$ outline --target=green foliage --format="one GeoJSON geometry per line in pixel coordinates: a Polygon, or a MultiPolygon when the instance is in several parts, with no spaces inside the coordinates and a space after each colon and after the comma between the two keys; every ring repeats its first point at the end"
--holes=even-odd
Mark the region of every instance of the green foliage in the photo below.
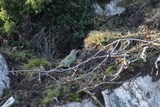
{"type": "Polygon", "coordinates": [[[108,67],[106,73],[107,71],[107,75],[113,75],[116,71],[116,69],[114,65],[108,67]]]}
{"type": "MultiPolygon", "coordinates": [[[[84,39],[90,29],[94,28],[93,23],[93,15],[92,11],[91,2],[90,0],[68,0],[70,1],[63,0],[59,0],[55,1],[51,0],[0,0],[0,4],[1,8],[0,13],[0,29],[3,30],[4,34],[8,34],[9,33],[11,38],[8,37],[12,42],[15,41],[15,37],[13,36],[16,36],[16,40],[17,40],[20,39],[22,44],[29,39],[32,39],[34,34],[38,32],[44,27],[46,28],[44,34],[54,36],[50,38],[52,38],[55,40],[54,44],[47,41],[49,43],[50,43],[48,46],[52,45],[52,47],[54,46],[56,50],[57,48],[63,50],[69,48],[70,48],[71,43],[76,43],[76,42],[84,39]],[[49,32],[49,34],[47,33],[45,32],[49,32]],[[17,37],[18,34],[18,39],[17,37]]],[[[37,47],[33,47],[31,48],[38,49],[38,47],[37,47]]],[[[39,41],[43,41],[43,37],[42,39],[39,41]]]]}
{"type": "Polygon", "coordinates": [[[10,33],[15,31],[16,26],[15,22],[11,22],[7,21],[4,23],[4,27],[5,31],[6,32],[10,33]]]}
{"type": "Polygon", "coordinates": [[[60,31],[62,30],[67,32],[68,31],[73,31],[71,32],[74,37],[83,38],[85,37],[85,29],[88,29],[89,25],[92,25],[92,19],[91,21],[92,17],[91,9],[90,5],[92,5],[86,0],[81,1],[77,0],[71,0],[70,2],[64,2],[58,3],[56,7],[55,5],[55,9],[54,9],[56,14],[61,13],[61,14],[56,17],[55,24],[58,24],[58,26],[53,25],[55,26],[53,27],[56,27],[56,31],[60,31]],[[61,4],[64,5],[64,3],[66,3],[66,9],[59,4],[63,3],[61,4]]]}
{"type": "Polygon", "coordinates": [[[84,39],[87,34],[89,30],[93,28],[93,15],[91,11],[92,11],[91,5],[90,1],[86,0],[75,0],[65,1],[61,1],[57,0],[59,1],[55,1],[52,9],[58,11],[54,11],[54,17],[55,19],[52,27],[55,32],[55,34],[59,34],[57,35],[55,35],[58,41],[57,42],[58,45],[63,49],[68,48],[68,47],[72,42],[76,42],[75,43],[80,40],[84,39]]]}
{"type": "Polygon", "coordinates": [[[136,58],[138,59],[137,62],[139,63],[143,63],[143,59],[140,57],[136,58]]]}
{"type": "Polygon", "coordinates": [[[74,93],[70,93],[69,96],[69,100],[71,101],[80,102],[81,100],[79,94],[74,93]]]}
{"type": "Polygon", "coordinates": [[[52,0],[28,0],[24,3],[26,4],[30,6],[30,7],[34,9],[35,13],[38,13],[45,9],[45,4],[48,4],[52,2],[52,0]]]}
{"type": "Polygon", "coordinates": [[[0,14],[0,19],[2,20],[1,23],[3,23],[0,27],[4,29],[4,32],[9,33],[15,32],[16,30],[16,25],[19,20],[19,18],[20,18],[22,14],[19,13],[24,13],[21,11],[24,11],[23,6],[24,0],[20,1],[14,0],[0,0],[0,7],[1,5],[0,14]]]}
{"type": "Polygon", "coordinates": [[[2,8],[1,7],[0,14],[0,18],[4,21],[9,20],[10,16],[6,13],[8,12],[2,8]]]}
{"type": "Polygon", "coordinates": [[[3,30],[7,33],[10,33],[15,32],[16,26],[16,24],[19,24],[19,22],[23,16],[28,14],[31,13],[34,15],[41,12],[41,11],[46,9],[46,4],[52,3],[50,2],[53,0],[26,0],[28,1],[24,0],[0,0],[0,7],[1,5],[0,12],[0,18],[4,24],[0,26],[5,29],[3,30]]]}
{"type": "Polygon", "coordinates": [[[60,85],[55,85],[57,86],[50,85],[52,86],[48,86],[44,92],[45,96],[42,101],[43,104],[46,105],[53,103],[54,99],[60,96],[65,93],[66,90],[60,85]]]}
{"type": "Polygon", "coordinates": [[[30,69],[43,70],[51,66],[50,62],[45,59],[33,59],[29,61],[28,64],[26,64],[21,68],[26,69],[30,69]]]}
{"type": "Polygon", "coordinates": [[[10,33],[14,31],[15,31],[16,24],[14,23],[16,22],[10,21],[10,16],[7,12],[7,11],[2,8],[1,9],[0,14],[0,18],[3,22],[4,20],[4,23],[3,28],[5,32],[10,33]]]}
{"type": "Polygon", "coordinates": [[[54,89],[53,87],[48,87],[45,92],[46,96],[45,97],[42,101],[43,104],[48,104],[53,103],[53,102],[56,96],[57,98],[60,94],[60,92],[58,88],[54,89]]]}

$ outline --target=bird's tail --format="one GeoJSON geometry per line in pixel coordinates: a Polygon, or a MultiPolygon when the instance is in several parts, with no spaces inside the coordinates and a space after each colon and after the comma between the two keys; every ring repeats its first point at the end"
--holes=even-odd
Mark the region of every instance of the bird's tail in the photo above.
{"type": "Polygon", "coordinates": [[[61,68],[62,66],[63,65],[59,65],[55,68],[61,68]]]}

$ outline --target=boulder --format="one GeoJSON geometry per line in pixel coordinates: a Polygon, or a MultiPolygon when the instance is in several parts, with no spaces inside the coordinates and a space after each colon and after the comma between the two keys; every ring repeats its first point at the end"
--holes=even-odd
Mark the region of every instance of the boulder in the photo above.
{"type": "Polygon", "coordinates": [[[3,56],[2,55],[1,53],[0,55],[0,97],[2,97],[3,93],[3,89],[11,87],[10,86],[10,78],[8,76],[9,73],[7,64],[3,56]]]}
{"type": "Polygon", "coordinates": [[[108,90],[101,91],[104,98],[105,102],[105,107],[160,107],[160,80],[156,81],[157,82],[152,82],[152,78],[149,76],[142,77],[140,76],[135,79],[128,82],[123,83],[123,85],[116,89],[115,89],[110,95],[108,90]]]}

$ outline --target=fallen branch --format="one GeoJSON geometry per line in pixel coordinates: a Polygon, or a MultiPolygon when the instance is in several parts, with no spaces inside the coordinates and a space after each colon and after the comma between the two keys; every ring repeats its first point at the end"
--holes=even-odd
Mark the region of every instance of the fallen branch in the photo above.
{"type": "Polygon", "coordinates": [[[15,101],[14,97],[10,97],[1,107],[10,107],[12,104],[13,106],[13,104],[15,101]]]}

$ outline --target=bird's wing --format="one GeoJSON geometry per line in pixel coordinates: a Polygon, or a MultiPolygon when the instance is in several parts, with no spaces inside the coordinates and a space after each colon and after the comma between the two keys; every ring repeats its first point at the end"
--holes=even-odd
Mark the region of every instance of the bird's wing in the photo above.
{"type": "Polygon", "coordinates": [[[64,61],[68,60],[66,61],[68,61],[72,59],[72,56],[71,55],[67,55],[69,56],[65,57],[64,61]]]}
{"type": "Polygon", "coordinates": [[[71,60],[72,60],[72,56],[70,55],[66,56],[68,57],[64,57],[66,58],[62,60],[56,68],[64,67],[66,64],[67,63],[71,60]]]}
{"type": "Polygon", "coordinates": [[[60,62],[58,66],[55,68],[60,68],[64,66],[64,62],[60,62]]]}

